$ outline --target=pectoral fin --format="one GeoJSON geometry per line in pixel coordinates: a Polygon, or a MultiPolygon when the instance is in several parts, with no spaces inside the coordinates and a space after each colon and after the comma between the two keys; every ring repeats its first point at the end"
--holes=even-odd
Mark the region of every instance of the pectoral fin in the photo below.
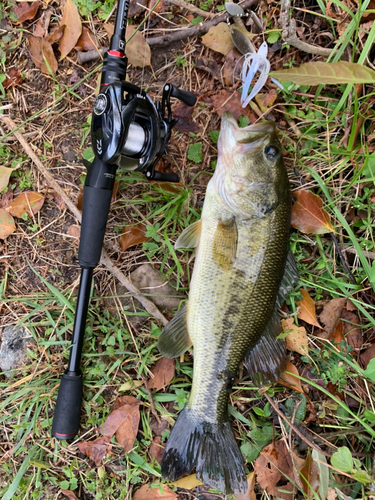
{"type": "Polygon", "coordinates": [[[231,269],[236,259],[237,247],[237,242],[238,238],[237,229],[235,218],[225,222],[219,221],[214,235],[213,246],[213,256],[220,269],[224,271],[231,269]]]}
{"type": "Polygon", "coordinates": [[[157,347],[162,355],[168,358],[174,358],[179,356],[193,345],[188,333],[186,316],[187,312],[187,304],[184,304],[169,323],[163,329],[158,340],[157,347]]]}
{"type": "Polygon", "coordinates": [[[279,308],[285,300],[289,293],[295,289],[298,284],[299,279],[299,275],[294,256],[290,250],[288,251],[287,258],[284,273],[280,286],[276,299],[276,303],[279,308]]]}
{"type": "Polygon", "coordinates": [[[194,248],[198,245],[200,238],[201,232],[201,228],[202,224],[200,219],[187,227],[181,234],[174,245],[175,249],[184,248],[194,248]]]}
{"type": "Polygon", "coordinates": [[[256,384],[263,385],[277,381],[285,370],[287,361],[285,340],[275,338],[282,332],[281,322],[276,309],[275,309],[258,343],[247,352],[245,356],[245,364],[248,370],[251,380],[256,384]]]}

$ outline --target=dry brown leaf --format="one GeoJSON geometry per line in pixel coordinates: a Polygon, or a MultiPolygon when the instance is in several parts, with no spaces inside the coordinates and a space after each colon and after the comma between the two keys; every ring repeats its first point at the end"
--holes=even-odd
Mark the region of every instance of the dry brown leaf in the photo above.
{"type": "Polygon", "coordinates": [[[62,488],[61,493],[64,495],[70,500],[78,500],[78,499],[73,491],[69,490],[63,490],[62,488]]]}
{"type": "Polygon", "coordinates": [[[13,169],[1,166],[0,167],[0,192],[8,186],[9,180],[11,175],[13,171],[13,169]]]}
{"type": "Polygon", "coordinates": [[[346,298],[337,298],[329,301],[325,306],[319,317],[320,322],[325,326],[323,332],[319,332],[317,336],[326,340],[330,340],[338,322],[340,320],[342,312],[346,302],[346,298]]]}
{"type": "Polygon", "coordinates": [[[303,394],[305,393],[302,389],[301,380],[297,377],[293,375],[295,375],[299,376],[299,373],[297,368],[289,361],[287,361],[287,364],[285,372],[281,375],[282,379],[278,380],[281,384],[283,379],[289,386],[290,387],[303,394]],[[285,373],[288,372],[290,373],[285,373]]]}
{"type": "Polygon", "coordinates": [[[298,353],[302,355],[308,355],[308,340],[306,330],[305,328],[300,326],[296,326],[292,317],[291,318],[283,319],[281,321],[284,332],[289,332],[286,338],[286,345],[287,349],[298,353]]]}
{"type": "Polygon", "coordinates": [[[112,23],[104,23],[103,25],[104,29],[106,32],[109,39],[111,38],[114,32],[114,24],[112,23]]]}
{"type": "Polygon", "coordinates": [[[161,463],[162,458],[165,446],[165,444],[161,443],[161,436],[155,436],[151,444],[149,449],[149,453],[150,457],[154,459],[159,463],[161,463]]]}
{"type": "Polygon", "coordinates": [[[26,2],[22,2],[15,5],[12,12],[14,18],[17,20],[12,22],[16,25],[19,25],[28,20],[32,20],[36,15],[39,8],[43,3],[39,1],[35,1],[30,4],[26,2]]]}
{"type": "Polygon", "coordinates": [[[348,344],[355,349],[360,349],[362,346],[364,341],[360,327],[354,326],[361,324],[357,314],[355,312],[349,311],[344,308],[341,317],[343,325],[343,334],[348,344]]]}
{"type": "Polygon", "coordinates": [[[366,369],[370,361],[374,358],[375,358],[375,344],[372,345],[372,346],[368,348],[360,354],[360,358],[362,362],[365,369],[366,369]]]}
{"type": "Polygon", "coordinates": [[[163,357],[159,360],[156,363],[151,369],[151,371],[155,378],[151,378],[148,382],[148,389],[154,389],[159,390],[166,386],[170,383],[174,376],[175,370],[175,360],[163,357]]]}
{"type": "Polygon", "coordinates": [[[329,232],[333,232],[333,228],[330,221],[330,216],[323,208],[323,202],[321,198],[310,191],[304,189],[293,192],[293,196],[297,201],[293,204],[292,211],[292,217],[291,222],[292,226],[304,233],[309,234],[309,233],[322,234],[329,232]]]}
{"type": "Polygon", "coordinates": [[[100,437],[93,441],[83,442],[78,444],[79,451],[85,455],[93,461],[97,466],[101,464],[102,461],[111,450],[110,438],[104,437],[100,437]]]}
{"type": "MultiPolygon", "coordinates": [[[[207,33],[202,37],[202,43],[207,47],[211,49],[224,55],[227,55],[235,46],[232,40],[230,28],[228,27],[227,23],[223,22],[215,26],[211,27],[207,33]]],[[[250,40],[255,36],[248,32],[244,26],[237,26],[232,29],[237,29],[240,31],[250,40]]]]}
{"type": "Polygon", "coordinates": [[[277,93],[276,89],[272,89],[267,93],[260,93],[255,96],[255,100],[259,107],[263,114],[264,113],[274,104],[274,103],[277,97],[277,93]]]}
{"type": "Polygon", "coordinates": [[[46,36],[45,39],[48,42],[52,45],[57,42],[61,39],[64,33],[65,28],[65,24],[61,26],[55,27],[51,32],[51,33],[46,36]]]}
{"type": "Polygon", "coordinates": [[[42,38],[47,34],[51,16],[53,12],[52,8],[47,8],[49,9],[43,11],[41,16],[39,18],[34,28],[33,36],[38,37],[42,38]]]}
{"type": "Polygon", "coordinates": [[[133,225],[125,226],[122,231],[119,241],[122,252],[126,251],[130,247],[143,243],[149,240],[149,238],[145,236],[146,232],[146,226],[143,224],[135,224],[133,225]]]}
{"type": "MultiPolygon", "coordinates": [[[[151,49],[142,33],[138,30],[133,37],[126,43],[125,50],[125,55],[127,56],[129,64],[133,66],[138,67],[151,66],[151,49]]],[[[138,27],[133,25],[128,25],[126,29],[126,40],[128,40],[138,27]]]]}
{"type": "Polygon", "coordinates": [[[79,38],[75,47],[75,50],[80,51],[84,51],[97,50],[97,42],[95,38],[95,35],[87,28],[83,26],[81,35],[79,38]]]}
{"type": "Polygon", "coordinates": [[[174,183],[155,181],[151,181],[152,185],[156,185],[160,187],[164,191],[176,194],[180,194],[181,193],[181,189],[184,189],[184,184],[180,183],[174,183]]]}
{"type": "Polygon", "coordinates": [[[110,439],[114,433],[117,441],[124,449],[126,453],[130,452],[133,447],[138,431],[140,416],[139,408],[140,402],[133,397],[132,403],[123,405],[111,412],[104,423],[102,431],[105,436],[110,439]]]}
{"type": "Polygon", "coordinates": [[[207,103],[213,104],[214,110],[221,116],[225,111],[229,111],[237,121],[241,115],[248,116],[250,123],[254,123],[257,118],[254,116],[249,107],[242,108],[240,93],[238,91],[230,92],[225,90],[221,90],[220,92],[212,96],[207,97],[203,97],[202,102],[207,103]]]}
{"type": "Polygon", "coordinates": [[[195,487],[204,484],[197,478],[195,473],[190,475],[189,475],[170,483],[170,484],[179,488],[190,489],[197,488],[195,487]]]}
{"type": "Polygon", "coordinates": [[[309,450],[306,460],[305,464],[300,470],[300,476],[303,487],[304,492],[307,498],[314,498],[314,492],[317,493],[319,489],[320,484],[319,477],[319,469],[318,465],[314,460],[312,456],[311,450],[309,450]]]}
{"type": "Polygon", "coordinates": [[[297,302],[298,307],[299,305],[300,311],[297,317],[300,319],[310,324],[321,328],[317,320],[316,316],[315,305],[308,292],[304,289],[300,289],[300,292],[303,296],[302,300],[297,302]]]}
{"type": "Polygon", "coordinates": [[[332,335],[332,339],[335,345],[336,344],[340,344],[341,341],[346,341],[344,336],[343,333],[343,322],[339,320],[332,335]]]}
{"type": "Polygon", "coordinates": [[[157,487],[151,488],[149,484],[145,484],[135,492],[133,496],[133,500],[155,500],[159,499],[172,500],[177,500],[179,496],[177,492],[175,492],[166,485],[157,485],[157,487]],[[160,492],[160,489],[162,489],[163,493],[160,492]]]}
{"type": "Polygon", "coordinates": [[[130,0],[129,10],[128,15],[129,18],[133,18],[136,17],[145,12],[145,11],[144,7],[147,6],[147,0],[130,0]]]}
{"type": "Polygon", "coordinates": [[[241,70],[241,66],[242,65],[238,64],[239,60],[242,56],[239,51],[234,47],[225,57],[224,61],[223,72],[224,81],[226,86],[233,87],[236,78],[240,78],[241,70]]]}
{"type": "Polygon", "coordinates": [[[12,186],[8,186],[8,190],[2,194],[0,205],[0,208],[4,208],[13,198],[13,191],[11,187],[12,186]]]}
{"type": "Polygon", "coordinates": [[[80,226],[76,225],[72,224],[74,225],[70,225],[67,230],[67,235],[73,238],[74,238],[74,242],[77,246],[79,244],[80,230],[80,226]]]}
{"type": "Polygon", "coordinates": [[[294,472],[293,463],[288,450],[283,439],[269,445],[262,450],[261,454],[256,460],[254,466],[254,470],[257,476],[257,480],[262,489],[267,491],[268,494],[284,500],[292,500],[294,497],[295,487],[292,483],[294,480],[294,472]]]}
{"type": "Polygon", "coordinates": [[[6,238],[14,232],[16,228],[15,223],[13,218],[8,212],[1,208],[0,209],[0,239],[4,239],[6,238]]]}
{"type": "MultiPolygon", "coordinates": [[[[14,67],[13,67],[8,70],[6,74],[6,78],[3,84],[4,89],[6,89],[10,87],[14,87],[20,84],[23,80],[22,75],[20,70],[14,67]]],[[[1,178],[1,174],[0,172],[0,176],[1,178]]]]}
{"type": "Polygon", "coordinates": [[[22,218],[22,214],[26,213],[30,216],[34,215],[39,212],[43,205],[45,198],[40,193],[31,191],[29,192],[24,192],[20,194],[15,198],[8,203],[4,209],[14,217],[22,218]]]}
{"type": "Polygon", "coordinates": [[[120,397],[117,397],[114,404],[112,409],[113,411],[116,410],[122,406],[126,405],[130,405],[137,404],[140,402],[133,396],[124,396],[120,397]]]}
{"type": "Polygon", "coordinates": [[[54,54],[51,44],[45,39],[40,38],[32,36],[27,37],[29,43],[30,51],[31,58],[36,67],[40,69],[43,73],[49,75],[51,71],[55,75],[57,71],[58,67],[57,61],[54,54]]]}
{"type": "Polygon", "coordinates": [[[65,25],[64,33],[59,42],[60,60],[64,59],[76,45],[79,38],[80,38],[82,30],[82,26],[81,19],[79,15],[78,10],[73,0],[66,0],[65,6],[63,10],[63,14],[60,22],[60,26],[65,25]]]}
{"type": "Polygon", "coordinates": [[[234,500],[256,500],[256,495],[254,490],[255,484],[255,473],[254,471],[247,475],[248,490],[243,494],[238,494],[234,495],[234,500]]]}

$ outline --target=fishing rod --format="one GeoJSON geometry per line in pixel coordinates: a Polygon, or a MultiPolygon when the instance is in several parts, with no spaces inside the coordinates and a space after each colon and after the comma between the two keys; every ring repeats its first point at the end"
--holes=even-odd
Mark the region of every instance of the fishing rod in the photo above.
{"type": "Polygon", "coordinates": [[[119,0],[116,16],[114,32],[110,42],[110,47],[103,60],[100,90],[93,104],[91,139],[95,158],[92,163],[84,162],[87,172],[83,193],[82,218],[78,258],[81,269],[81,274],[68,365],[61,379],[52,425],[52,435],[59,439],[72,439],[78,431],[80,418],[83,389],[83,380],[80,364],[94,268],[99,264],[117,168],[133,171],[143,171],[147,179],[161,181],[178,182],[178,175],[171,173],[162,173],[155,170],[155,166],[162,156],[167,153],[167,145],[171,135],[171,131],[178,120],[172,117],[170,98],[176,98],[189,106],[194,106],[196,99],[195,95],[170,84],[163,86],[162,101],[155,104],[148,94],[139,87],[125,81],[127,69],[127,59],[125,55],[125,37],[128,11],[130,0],[119,0]]]}

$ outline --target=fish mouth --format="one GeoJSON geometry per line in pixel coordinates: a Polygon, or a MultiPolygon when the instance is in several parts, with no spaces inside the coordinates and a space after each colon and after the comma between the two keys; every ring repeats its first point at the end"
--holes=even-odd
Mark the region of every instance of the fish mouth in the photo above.
{"type": "Polygon", "coordinates": [[[242,144],[256,142],[261,143],[263,138],[271,134],[276,134],[276,128],[275,123],[270,121],[254,123],[242,128],[240,127],[235,119],[230,112],[224,112],[222,115],[221,130],[225,136],[228,132],[235,137],[236,142],[242,144]]]}

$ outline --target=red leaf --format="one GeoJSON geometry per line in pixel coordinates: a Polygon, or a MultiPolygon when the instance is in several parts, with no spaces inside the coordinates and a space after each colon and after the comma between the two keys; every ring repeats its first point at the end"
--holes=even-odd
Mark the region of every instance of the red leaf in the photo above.
{"type": "Polygon", "coordinates": [[[177,500],[180,496],[166,485],[162,485],[152,488],[147,483],[139,489],[135,492],[133,496],[133,500],[155,500],[159,499],[172,500],[177,500]],[[160,492],[160,489],[162,489],[163,493],[160,492]]]}
{"type": "Polygon", "coordinates": [[[159,390],[166,386],[170,383],[174,376],[175,370],[175,360],[164,357],[157,361],[153,368],[151,368],[151,372],[155,376],[148,381],[148,389],[154,389],[159,390]]]}
{"type": "Polygon", "coordinates": [[[137,224],[133,225],[125,226],[119,239],[121,248],[123,252],[129,248],[138,244],[146,242],[149,238],[145,236],[146,232],[146,226],[143,224],[137,224]]]}
{"type": "Polygon", "coordinates": [[[63,490],[62,488],[61,493],[64,495],[70,500],[78,500],[74,492],[70,490],[63,490]]]}
{"type": "Polygon", "coordinates": [[[149,453],[150,457],[154,459],[159,463],[161,463],[162,456],[164,451],[165,446],[166,445],[161,443],[161,438],[160,436],[156,436],[153,440],[151,444],[149,449],[149,453]]]}
{"type": "Polygon", "coordinates": [[[256,120],[256,118],[251,111],[249,106],[242,108],[240,97],[240,93],[237,91],[233,92],[229,92],[225,90],[221,90],[218,94],[208,97],[203,98],[202,102],[208,103],[212,103],[215,111],[221,116],[224,111],[229,111],[237,121],[241,115],[249,116],[250,123],[254,123],[256,120]]]}
{"type": "Polygon", "coordinates": [[[21,218],[22,214],[26,213],[30,216],[35,215],[42,207],[45,199],[40,193],[31,191],[32,192],[24,192],[19,195],[8,203],[4,209],[5,210],[15,217],[21,218]]]}
{"type": "Polygon", "coordinates": [[[95,37],[95,36],[88,28],[84,27],[82,27],[82,31],[81,35],[78,40],[76,45],[75,48],[77,51],[85,51],[96,50],[97,48],[97,43],[95,37]]]}
{"type": "Polygon", "coordinates": [[[110,442],[110,438],[106,437],[100,437],[95,440],[87,442],[79,443],[78,446],[79,451],[85,455],[92,460],[98,467],[102,461],[109,452],[110,452],[111,448],[110,442]]]}
{"type": "Polygon", "coordinates": [[[21,71],[18,69],[14,67],[13,67],[9,69],[6,74],[6,78],[3,84],[4,89],[6,89],[10,87],[14,87],[18,85],[22,82],[23,77],[22,79],[21,71]]]}
{"type": "Polygon", "coordinates": [[[133,447],[138,431],[140,416],[139,408],[140,402],[136,400],[131,404],[126,404],[111,412],[104,423],[102,431],[105,436],[110,439],[115,434],[118,442],[124,449],[128,453],[133,447]]]}
{"type": "Polygon", "coordinates": [[[293,197],[297,199],[292,208],[292,218],[291,222],[292,226],[304,233],[309,234],[309,233],[322,234],[329,232],[333,232],[333,228],[331,224],[329,214],[322,208],[323,202],[321,198],[308,190],[298,190],[293,193],[293,197]]]}
{"type": "Polygon", "coordinates": [[[35,16],[39,8],[43,3],[39,1],[35,1],[30,4],[23,2],[16,4],[12,11],[15,18],[16,18],[15,25],[19,25],[28,20],[32,20],[35,16]]]}

